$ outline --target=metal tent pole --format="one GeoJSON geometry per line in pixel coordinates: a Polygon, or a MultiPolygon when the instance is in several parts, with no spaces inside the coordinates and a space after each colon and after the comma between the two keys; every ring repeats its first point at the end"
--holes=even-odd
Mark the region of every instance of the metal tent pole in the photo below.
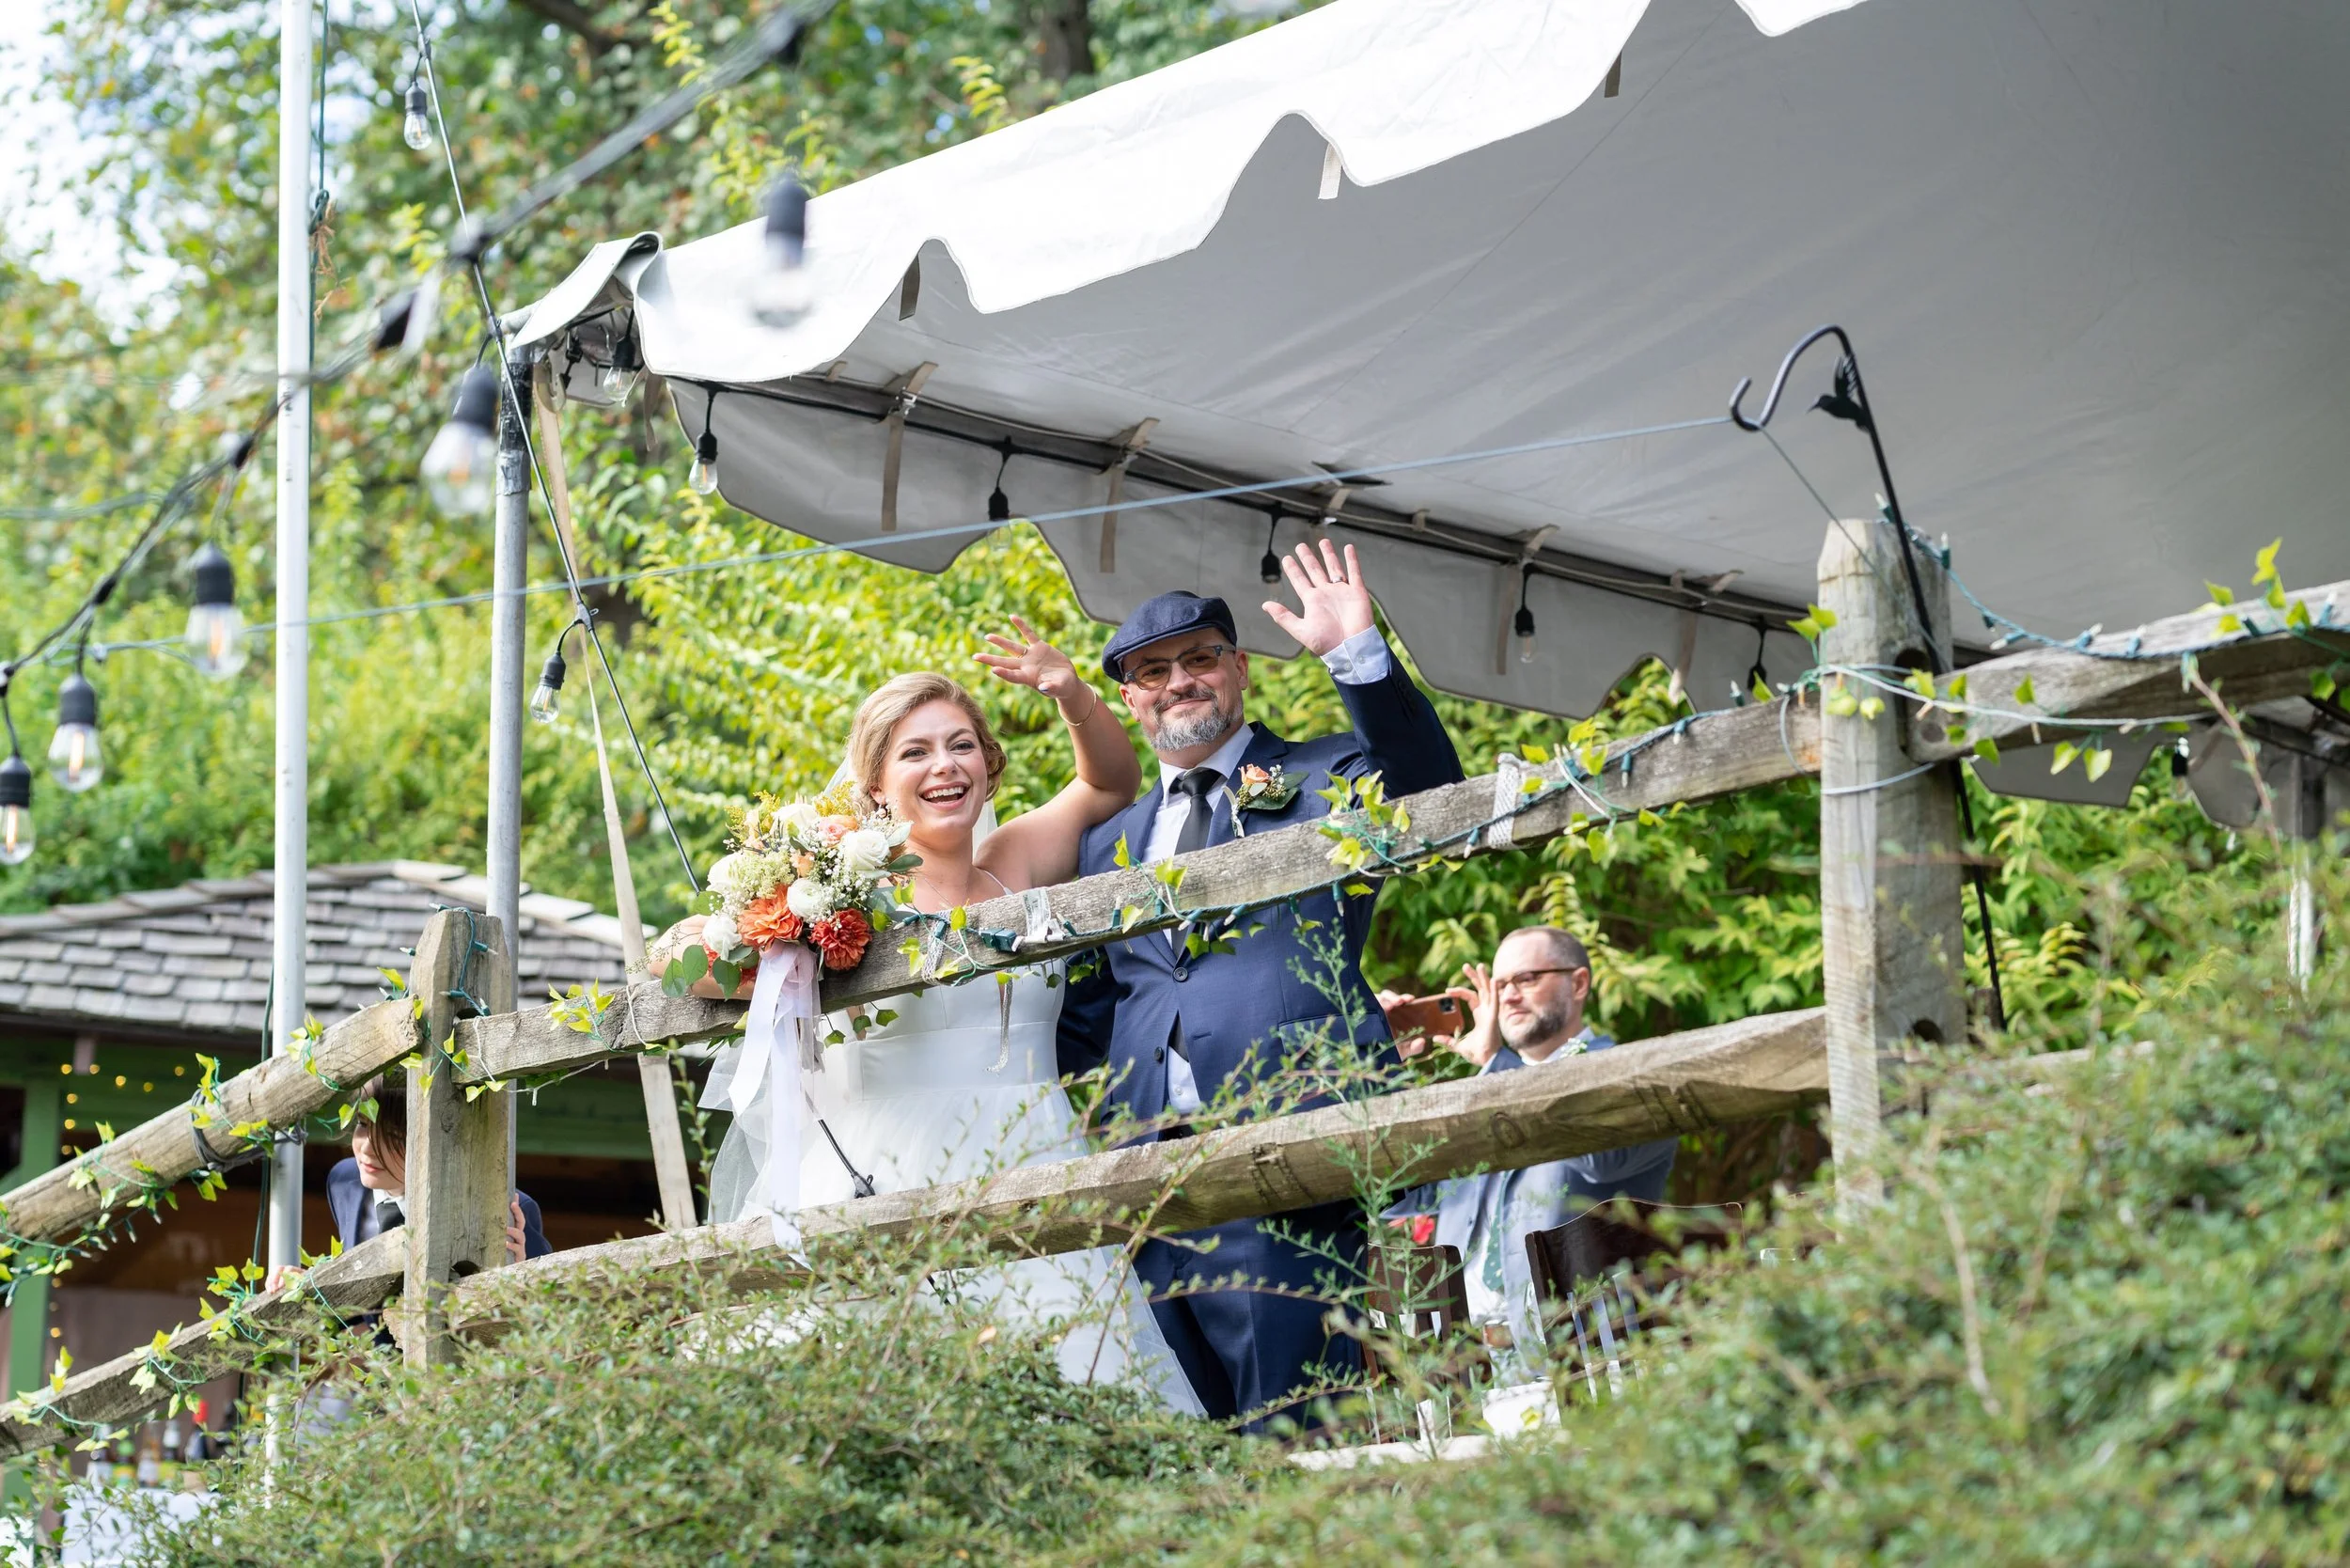
{"type": "MultiPolygon", "coordinates": [[[[307,384],[312,357],[310,233],[312,0],[281,0],[280,164],[278,189],[277,364],[286,407],[276,423],[275,559],[276,568],[274,936],[271,1035],[275,1051],[286,1052],[306,1016],[308,659],[308,534],[311,403],[307,384]]],[[[303,1147],[290,1140],[274,1149],[267,1261],[272,1265],[298,1263],[302,1239],[303,1147]]]]}
{"type": "MultiPolygon", "coordinates": [[[[501,400],[494,546],[494,585],[488,763],[487,843],[488,913],[502,922],[510,959],[519,965],[523,930],[519,912],[522,754],[525,713],[526,555],[530,474],[525,431],[530,414],[530,368],[520,361],[508,367],[501,400]]],[[[509,1094],[508,1184],[512,1184],[513,1098],[509,1094]]]]}

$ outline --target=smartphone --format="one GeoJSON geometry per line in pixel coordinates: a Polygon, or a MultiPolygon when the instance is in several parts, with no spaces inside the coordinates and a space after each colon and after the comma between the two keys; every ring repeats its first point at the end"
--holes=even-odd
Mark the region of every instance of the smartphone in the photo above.
{"type": "Polygon", "coordinates": [[[1466,1013],[1458,999],[1448,996],[1411,998],[1397,1005],[1386,1014],[1390,1027],[1398,1037],[1421,1036],[1435,1039],[1450,1039],[1458,1037],[1466,1025],[1466,1013]]]}

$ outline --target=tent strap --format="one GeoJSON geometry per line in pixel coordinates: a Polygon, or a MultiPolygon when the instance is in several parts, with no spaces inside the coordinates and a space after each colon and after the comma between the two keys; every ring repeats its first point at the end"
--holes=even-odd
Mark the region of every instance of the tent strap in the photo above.
{"type": "Polygon", "coordinates": [[[1124,480],[1128,467],[1137,453],[1146,446],[1158,419],[1151,416],[1127,429],[1115,440],[1120,453],[1104,471],[1108,480],[1105,509],[1101,520],[1099,534],[1099,570],[1104,575],[1114,574],[1116,570],[1116,533],[1124,480]]]}
{"type": "Polygon", "coordinates": [[[891,534],[898,529],[898,505],[903,441],[906,420],[916,405],[927,380],[937,368],[934,362],[925,362],[889,384],[894,400],[886,418],[886,448],[883,470],[879,531],[891,534]]]}

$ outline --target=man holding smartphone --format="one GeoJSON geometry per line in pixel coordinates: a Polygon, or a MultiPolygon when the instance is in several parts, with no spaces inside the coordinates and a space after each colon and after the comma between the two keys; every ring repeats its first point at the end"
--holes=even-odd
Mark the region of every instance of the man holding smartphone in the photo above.
{"type": "MultiPolygon", "coordinates": [[[[1668,1138],[1526,1168],[1457,1178],[1414,1189],[1389,1211],[1391,1215],[1434,1215],[1434,1243],[1459,1249],[1471,1319],[1497,1352],[1523,1337],[1538,1344],[1540,1329],[1524,1237],[1564,1223],[1584,1210],[1621,1198],[1661,1203],[1678,1144],[1668,1138]]],[[[1580,939],[1557,927],[1524,927],[1502,940],[1491,967],[1466,965],[1469,985],[1432,998],[1397,997],[1388,1013],[1438,1020],[1423,1038],[1438,1037],[1448,1015],[1416,1004],[1466,1001],[1474,1016],[1449,1046],[1486,1073],[1532,1069],[1614,1045],[1614,1040],[1592,1029],[1584,1017],[1592,981],[1589,954],[1580,939]]]]}

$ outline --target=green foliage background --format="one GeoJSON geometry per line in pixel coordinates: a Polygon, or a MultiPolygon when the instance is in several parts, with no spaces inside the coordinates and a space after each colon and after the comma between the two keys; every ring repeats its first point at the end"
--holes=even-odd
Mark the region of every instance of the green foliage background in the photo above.
{"type": "MultiPolygon", "coordinates": [[[[66,97],[105,158],[77,196],[143,249],[180,263],[179,283],[125,321],[101,312],[65,275],[75,260],[0,241],[0,506],[58,506],[152,485],[201,457],[265,401],[274,324],[275,7],[257,0],[57,0],[58,69],[43,90],[66,97]]],[[[1094,0],[1089,70],[1056,76],[1047,41],[1067,0],[844,0],[818,28],[797,74],[765,73],[514,238],[494,256],[490,281],[503,306],[535,298],[597,238],[643,227],[689,237],[744,219],[787,153],[825,184],[870,173],[1262,25],[1201,0],[1094,0]]],[[[714,854],[729,800],[822,782],[858,695],[891,673],[922,666],[968,671],[981,632],[1020,613],[1079,653],[1099,644],[1039,537],[1019,528],[979,542],[938,578],[840,556],[641,583],[603,604],[621,677],[693,854],[714,854]]],[[[1386,979],[1436,984],[1529,917],[1569,924],[1595,944],[1602,1023],[1627,1036],[1817,1000],[1816,797],[1789,785],[1397,886],[1386,896],[1372,958],[1386,979]]],[[[99,669],[110,776],[87,796],[40,789],[41,852],[0,877],[0,908],[24,908],[249,870],[270,858],[271,675],[266,643],[239,681],[217,686],[154,652],[124,652],[99,669]]],[[[477,862],[481,852],[487,613],[478,606],[327,625],[314,635],[311,847],[319,862],[407,856],[477,862]]],[[[1976,800],[1997,873],[1994,915],[2015,1021],[2059,1040],[2094,1011],[2136,1005],[2123,970],[2196,959],[2157,914],[2207,879],[2248,876],[2245,854],[2152,776],[2124,813],[1976,800]]],[[[589,7],[593,37],[521,0],[464,0],[437,10],[434,52],[469,200],[493,204],[588,142],[735,35],[743,8],[714,0],[589,7]]],[[[489,578],[487,524],[440,520],[421,501],[414,467],[478,338],[478,321],[456,298],[423,362],[376,365],[318,398],[312,595],[320,614],[479,590],[489,578]]],[[[400,144],[399,101],[415,55],[402,7],[340,7],[326,62],[334,210],[319,248],[321,342],[439,245],[456,219],[440,161],[400,144]]],[[[788,544],[790,535],[695,497],[678,481],[688,455],[656,384],[621,414],[572,411],[565,436],[591,572],[723,557],[788,544]]],[[[525,876],[541,888],[608,903],[610,886],[578,679],[566,720],[527,736],[525,876]]],[[[15,647],[72,603],[139,524],[129,512],[9,525],[0,643],[15,647]]],[[[237,562],[247,616],[269,618],[272,451],[267,443],[214,530],[237,562]]],[[[172,538],[105,614],[101,638],[167,636],[178,628],[193,525],[172,538]]],[[[1042,703],[1002,689],[990,694],[1010,740],[1012,807],[1058,788],[1069,761],[1042,703]]],[[[635,868],[652,918],[682,909],[685,879],[622,757],[635,868]]],[[[1296,733],[1340,722],[1324,676],[1308,661],[1261,677],[1261,716],[1296,733]]],[[[1558,740],[1555,721],[1446,698],[1443,712],[1473,766],[1504,746],[1558,740]]],[[[1613,733],[1670,718],[1659,671],[1632,671],[1605,715],[1613,733]]],[[[12,698],[30,745],[43,745],[59,665],[24,670],[12,698]]],[[[534,601],[533,650],[548,646],[563,613],[554,594],[534,601]]],[[[534,541],[533,579],[557,572],[544,530],[534,541]]]]}

